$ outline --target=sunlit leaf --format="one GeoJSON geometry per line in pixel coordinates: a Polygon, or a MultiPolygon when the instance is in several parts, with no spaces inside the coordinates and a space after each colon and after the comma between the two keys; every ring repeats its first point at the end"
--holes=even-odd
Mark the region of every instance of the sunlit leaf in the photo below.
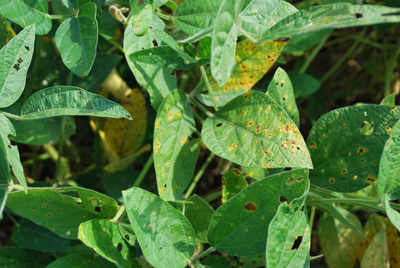
{"type": "Polygon", "coordinates": [[[384,207],[386,211],[388,217],[391,223],[400,231],[400,213],[392,208],[390,204],[389,199],[387,195],[384,195],[383,199],[384,207]]]}
{"type": "Polygon", "coordinates": [[[131,1],[132,13],[132,22],[134,31],[136,35],[141,36],[147,33],[148,30],[151,24],[155,9],[155,0],[142,0],[144,1],[134,0],[136,1],[131,1]]]}
{"type": "Polygon", "coordinates": [[[206,243],[208,242],[207,237],[209,223],[214,212],[214,211],[203,199],[196,195],[192,195],[185,204],[185,215],[194,229],[196,237],[196,242],[206,243]]]}
{"type": "MultiPolygon", "coordinates": [[[[8,194],[8,184],[1,184],[0,187],[0,218],[2,217],[4,208],[7,200],[8,194]]],[[[3,157],[2,154],[1,157],[3,157]]],[[[1,162],[0,164],[1,166],[1,162]]]]}
{"type": "Polygon", "coordinates": [[[395,99],[396,95],[397,94],[393,93],[387,96],[381,101],[380,105],[387,105],[394,106],[395,104],[395,99]]]}
{"type": "Polygon", "coordinates": [[[269,176],[281,173],[283,170],[283,168],[273,168],[267,169],[256,167],[242,167],[243,170],[246,175],[254,179],[258,180],[266,178],[268,176],[269,176]]]}
{"type": "Polygon", "coordinates": [[[233,169],[224,174],[222,178],[222,203],[224,203],[237,194],[242,190],[248,186],[247,182],[244,177],[242,173],[237,169],[233,169]]]}

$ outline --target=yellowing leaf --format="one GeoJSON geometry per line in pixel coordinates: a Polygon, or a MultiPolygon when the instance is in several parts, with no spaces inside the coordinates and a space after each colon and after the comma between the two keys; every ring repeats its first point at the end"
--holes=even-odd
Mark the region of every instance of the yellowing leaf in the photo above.
{"type": "MultiPolygon", "coordinates": [[[[264,43],[258,46],[253,45],[250,41],[246,40],[238,44],[236,48],[236,65],[230,78],[227,82],[224,87],[219,87],[217,82],[211,75],[209,69],[207,72],[215,100],[218,106],[222,106],[234,98],[247,92],[262,78],[275,62],[284,47],[289,40],[290,39],[278,39],[280,40],[275,40],[264,43]]],[[[207,95],[199,94],[196,96],[206,105],[212,106],[211,98],[207,95]]]]}
{"type": "Polygon", "coordinates": [[[237,194],[242,190],[248,186],[248,184],[243,175],[238,169],[233,169],[229,171],[222,177],[222,189],[223,187],[222,194],[222,203],[224,203],[237,194]]]}
{"type": "Polygon", "coordinates": [[[16,36],[15,32],[13,30],[8,22],[5,18],[0,16],[0,48],[7,44],[12,38],[16,36]]]}
{"type": "Polygon", "coordinates": [[[143,141],[145,135],[147,120],[147,113],[145,100],[140,90],[138,88],[131,91],[128,90],[126,95],[121,101],[121,106],[125,108],[131,115],[133,120],[132,121],[115,119],[108,119],[105,125],[104,130],[107,141],[111,148],[120,156],[126,156],[134,152],[139,149],[143,141]]]}

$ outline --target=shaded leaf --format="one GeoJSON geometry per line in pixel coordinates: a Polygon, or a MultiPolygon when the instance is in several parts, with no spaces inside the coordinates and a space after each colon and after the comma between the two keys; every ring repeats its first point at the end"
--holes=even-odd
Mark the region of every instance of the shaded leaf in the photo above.
{"type": "Polygon", "coordinates": [[[215,248],[222,253],[237,256],[253,256],[265,252],[268,233],[268,226],[274,217],[281,202],[292,200],[301,196],[305,192],[308,174],[308,169],[297,169],[263,179],[250,185],[225,203],[216,210],[211,220],[208,235],[208,242],[215,248]]]}
{"type": "Polygon", "coordinates": [[[193,134],[196,130],[190,103],[187,99],[186,94],[182,91],[177,89],[168,94],[158,110],[154,132],[154,142],[153,146],[154,154],[154,164],[156,172],[158,192],[161,198],[165,200],[177,200],[186,189],[192,178],[196,164],[200,149],[200,139],[192,139],[193,134]]]}
{"type": "Polygon", "coordinates": [[[35,26],[31,25],[23,30],[0,50],[0,60],[2,63],[0,70],[0,108],[7,107],[14,103],[21,95],[24,89],[26,81],[26,77],[32,58],[34,48],[35,34],[35,26]]]}
{"type": "Polygon", "coordinates": [[[106,194],[121,203],[123,202],[122,191],[131,188],[139,174],[140,171],[133,169],[132,164],[125,169],[111,173],[106,172],[102,184],[105,190],[106,194]]]}
{"type": "Polygon", "coordinates": [[[192,226],[195,232],[196,238],[196,242],[204,243],[208,243],[207,236],[210,220],[214,212],[214,211],[203,199],[196,195],[192,195],[185,204],[185,215],[188,220],[192,226]]]}
{"type": "Polygon", "coordinates": [[[118,224],[118,227],[121,235],[125,240],[127,242],[132,246],[136,246],[137,245],[136,241],[136,237],[135,235],[132,227],[128,220],[127,224],[122,222],[118,224]]]}
{"type": "Polygon", "coordinates": [[[312,94],[318,90],[320,88],[321,84],[319,80],[308,74],[299,73],[293,72],[288,72],[289,77],[293,85],[294,90],[295,98],[302,97],[304,97],[312,94]]]}
{"type": "Polygon", "coordinates": [[[182,268],[186,266],[194,252],[195,246],[195,233],[188,220],[182,214],[177,211],[169,204],[157,196],[139,188],[132,188],[123,192],[124,202],[126,205],[126,210],[144,255],[149,263],[158,268],[167,268],[171,267],[182,268]]]}
{"type": "Polygon", "coordinates": [[[51,262],[51,258],[47,259],[43,258],[43,256],[37,251],[25,248],[17,247],[0,247],[0,266],[3,268],[44,268],[51,262]]]}
{"type": "Polygon", "coordinates": [[[43,118],[55,116],[68,115],[86,115],[102,117],[125,118],[131,119],[130,114],[118,104],[99,95],[91,93],[77,87],[65,86],[57,86],[55,87],[47,88],[37,92],[32,95],[27,99],[22,108],[21,116],[23,120],[27,120],[43,118]]]}
{"type": "Polygon", "coordinates": [[[258,180],[266,178],[268,176],[274,175],[282,172],[283,170],[283,168],[271,168],[267,169],[256,167],[242,167],[244,173],[248,176],[254,179],[258,180]]]}
{"type": "Polygon", "coordinates": [[[155,0],[142,0],[144,1],[134,0],[136,1],[131,1],[132,13],[132,21],[134,32],[136,35],[141,36],[147,33],[148,30],[151,24],[155,9],[155,0]]]}
{"type": "Polygon", "coordinates": [[[224,203],[237,194],[242,190],[248,186],[247,182],[244,177],[242,173],[237,169],[232,169],[223,175],[222,180],[222,203],[224,203]]]}
{"type": "Polygon", "coordinates": [[[67,7],[74,10],[79,9],[85,4],[90,2],[90,0],[62,0],[62,3],[67,7]]]}
{"type": "MultiPolygon", "coordinates": [[[[61,130],[61,126],[63,119],[62,117],[51,117],[45,119],[47,123],[49,131],[50,139],[50,141],[54,143],[59,141],[61,130]]],[[[65,127],[64,138],[68,140],[71,136],[76,134],[76,127],[75,120],[73,116],[65,116],[65,124],[64,129],[65,127]]],[[[30,122],[37,122],[41,120],[42,119],[37,119],[30,122]]],[[[24,122],[29,122],[27,121],[21,121],[24,122]]]]}
{"type": "Polygon", "coordinates": [[[397,94],[393,93],[387,96],[381,101],[380,105],[387,105],[394,106],[395,104],[395,99],[396,95],[397,94]]]}
{"type": "Polygon", "coordinates": [[[305,143],[297,127],[282,108],[272,99],[268,95],[257,92],[250,92],[236,98],[223,107],[212,117],[207,118],[203,126],[202,133],[202,138],[207,147],[214,153],[221,157],[240,165],[250,167],[274,168],[283,167],[307,167],[312,168],[311,160],[305,143]]]}
{"type": "Polygon", "coordinates": [[[338,192],[353,192],[364,188],[373,183],[377,180],[380,162],[376,155],[381,155],[387,139],[393,126],[400,118],[400,111],[397,107],[393,107],[380,105],[362,105],[342,108],[332,111],[321,117],[314,125],[307,140],[307,144],[315,168],[310,173],[311,182],[319,186],[338,192]]]}
{"type": "Polygon", "coordinates": [[[372,241],[368,246],[361,262],[361,268],[386,267],[390,267],[390,263],[389,259],[387,239],[385,230],[380,230],[375,236],[372,241]]]}
{"type": "Polygon", "coordinates": [[[80,254],[75,254],[62,257],[58,259],[46,267],[47,268],[63,268],[67,267],[80,268],[114,268],[116,264],[109,263],[104,261],[101,257],[90,254],[82,253],[80,254]]]}
{"type": "Polygon", "coordinates": [[[92,67],[96,54],[98,38],[98,27],[96,19],[96,5],[93,3],[87,3],[81,7],[78,16],[66,19],[58,28],[55,37],[57,47],[60,51],[63,63],[67,66],[70,71],[79,76],[85,76],[88,74],[92,67]]]}
{"type": "Polygon", "coordinates": [[[211,46],[212,38],[210,37],[203,37],[199,42],[197,48],[198,54],[200,58],[197,63],[197,66],[202,66],[208,64],[210,64],[211,56],[211,46]]]}
{"type": "Polygon", "coordinates": [[[48,15],[48,5],[47,0],[7,0],[2,0],[0,3],[0,14],[13,22],[18,24],[24,28],[28,26],[34,24],[36,27],[32,29],[39,35],[43,35],[47,34],[50,30],[52,26],[51,20],[48,15]]]}
{"type": "Polygon", "coordinates": [[[232,267],[230,259],[226,257],[219,255],[210,255],[212,256],[208,256],[201,261],[203,265],[205,265],[214,268],[228,268],[232,267]]]}
{"type": "Polygon", "coordinates": [[[8,22],[7,19],[1,16],[0,17],[0,48],[7,44],[12,38],[16,36],[15,32],[14,31],[8,22]]]}
{"type": "MultiPolygon", "coordinates": [[[[104,171],[111,173],[114,173],[125,169],[129,166],[142,154],[151,150],[151,146],[150,144],[146,144],[141,148],[137,151],[117,160],[108,164],[104,167],[104,171]]],[[[123,189],[121,190],[123,190],[127,188],[127,187],[123,189]]]]}
{"type": "MultiPolygon", "coordinates": [[[[302,52],[307,50],[320,43],[321,42],[331,34],[333,30],[331,29],[321,29],[323,30],[319,30],[308,33],[293,36],[283,50],[283,53],[288,53],[293,54],[302,52]]],[[[296,85],[295,83],[292,84],[296,85]]]]}
{"type": "MultiPolygon", "coordinates": [[[[113,18],[109,10],[105,10],[101,12],[101,16],[99,19],[98,24],[99,30],[99,34],[106,39],[109,40],[113,39],[116,34],[117,29],[120,22],[113,18]]],[[[98,57],[100,54],[96,56],[96,60],[95,61],[94,66],[96,65],[96,61],[98,57]]],[[[112,54],[108,54],[111,55],[116,56],[118,55],[112,54]]]]}
{"type": "Polygon", "coordinates": [[[4,208],[7,200],[8,194],[8,185],[2,184],[0,186],[0,220],[2,217],[4,208]]]}

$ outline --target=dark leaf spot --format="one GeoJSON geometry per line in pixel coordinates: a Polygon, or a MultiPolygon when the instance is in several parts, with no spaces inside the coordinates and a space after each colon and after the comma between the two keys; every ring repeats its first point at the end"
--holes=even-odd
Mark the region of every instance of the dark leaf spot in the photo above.
{"type": "Polygon", "coordinates": [[[356,13],[355,16],[357,19],[362,18],[363,17],[361,13],[356,13]]]}
{"type": "Polygon", "coordinates": [[[291,250],[295,250],[296,249],[297,251],[300,246],[302,242],[303,237],[302,236],[298,236],[298,238],[297,236],[292,246],[291,250]]]}
{"type": "Polygon", "coordinates": [[[95,206],[94,212],[98,213],[101,212],[101,208],[102,207],[98,206],[96,208],[95,206]]]}
{"type": "Polygon", "coordinates": [[[123,247],[122,243],[120,243],[122,242],[118,243],[117,250],[119,253],[122,251],[123,247]]]}
{"type": "Polygon", "coordinates": [[[257,211],[257,207],[255,203],[246,203],[244,206],[245,209],[249,211],[257,211]]]}
{"type": "Polygon", "coordinates": [[[280,203],[287,202],[289,203],[289,201],[286,197],[282,196],[280,196],[279,199],[280,203]]]}
{"type": "Polygon", "coordinates": [[[30,51],[30,50],[29,46],[25,46],[25,49],[29,51],[30,51]]]}
{"type": "Polygon", "coordinates": [[[124,236],[127,241],[131,240],[130,239],[130,236],[128,235],[126,235],[124,236]]]}
{"type": "Polygon", "coordinates": [[[220,127],[224,124],[221,123],[219,123],[215,125],[217,126],[215,127],[220,127]]]}
{"type": "Polygon", "coordinates": [[[303,205],[301,209],[301,212],[305,212],[304,211],[305,206],[303,205]]]}

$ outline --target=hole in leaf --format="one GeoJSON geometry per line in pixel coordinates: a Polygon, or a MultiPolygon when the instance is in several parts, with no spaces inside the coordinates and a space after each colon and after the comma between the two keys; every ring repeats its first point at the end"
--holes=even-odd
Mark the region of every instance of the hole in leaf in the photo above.
{"type": "Polygon", "coordinates": [[[302,242],[303,237],[302,236],[298,236],[298,238],[297,236],[292,246],[291,250],[298,250],[298,249],[300,246],[302,242]]]}
{"type": "Polygon", "coordinates": [[[167,186],[168,185],[164,184],[164,188],[167,188],[167,186]]]}
{"type": "Polygon", "coordinates": [[[301,212],[304,212],[305,206],[303,205],[301,209],[301,212]]]}
{"type": "Polygon", "coordinates": [[[20,68],[20,64],[18,63],[16,64],[14,64],[13,67],[16,71],[18,71],[22,68],[20,68]]]}
{"type": "Polygon", "coordinates": [[[96,208],[95,206],[94,212],[98,213],[101,212],[101,208],[102,207],[98,206],[96,208]]]}
{"type": "Polygon", "coordinates": [[[361,18],[364,16],[360,13],[356,13],[355,16],[357,19],[361,18]]]}
{"type": "Polygon", "coordinates": [[[76,205],[81,205],[83,203],[79,202],[76,202],[76,205]]]}
{"type": "Polygon", "coordinates": [[[30,50],[29,46],[25,46],[25,49],[29,51],[30,51],[30,50]]]}
{"type": "Polygon", "coordinates": [[[126,235],[124,236],[127,241],[131,240],[130,239],[130,236],[128,235],[126,235]]]}
{"type": "Polygon", "coordinates": [[[280,203],[286,202],[289,203],[289,201],[286,197],[282,196],[280,196],[279,199],[280,203]]]}
{"type": "Polygon", "coordinates": [[[374,131],[374,127],[373,124],[366,121],[363,121],[360,127],[361,132],[363,135],[367,135],[367,136],[371,135],[374,131]]]}
{"type": "Polygon", "coordinates": [[[7,148],[12,149],[12,146],[10,145],[7,146],[9,147],[7,148]]]}
{"type": "Polygon", "coordinates": [[[224,124],[221,123],[219,123],[215,125],[217,126],[215,127],[220,127],[224,124]]]}
{"type": "Polygon", "coordinates": [[[284,171],[291,171],[293,169],[291,167],[288,167],[284,168],[284,171]]]}
{"type": "Polygon", "coordinates": [[[120,253],[122,251],[123,247],[122,243],[120,243],[122,242],[118,243],[117,247],[117,251],[120,253]]]}
{"type": "Polygon", "coordinates": [[[280,83],[282,84],[279,86],[283,87],[284,83],[280,83]]]}

